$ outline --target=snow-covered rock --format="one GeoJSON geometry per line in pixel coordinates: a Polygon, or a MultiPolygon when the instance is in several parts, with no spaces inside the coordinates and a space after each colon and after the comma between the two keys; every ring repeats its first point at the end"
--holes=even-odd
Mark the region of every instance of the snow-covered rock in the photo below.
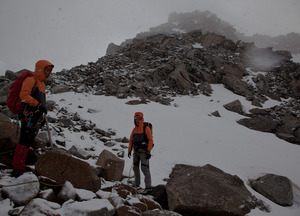
{"type": "Polygon", "coordinates": [[[115,212],[115,209],[107,199],[93,199],[91,200],[79,202],[71,200],[63,204],[62,209],[62,214],[65,216],[69,216],[80,215],[89,216],[100,215],[113,216],[115,212]]]}
{"type": "Polygon", "coordinates": [[[40,215],[55,216],[61,216],[61,215],[58,210],[62,207],[59,204],[42,199],[38,198],[31,200],[29,204],[25,206],[21,212],[20,212],[19,216],[29,216],[27,215],[36,216],[40,215]]]}
{"type": "Polygon", "coordinates": [[[76,192],[74,186],[68,181],[66,181],[62,188],[57,197],[59,202],[62,204],[63,203],[71,199],[74,200],[75,200],[76,196],[76,192]]]}
{"type": "Polygon", "coordinates": [[[32,199],[38,195],[40,187],[40,184],[38,179],[37,176],[30,172],[29,173],[25,173],[17,178],[12,178],[10,182],[8,182],[8,186],[4,186],[2,189],[2,193],[13,201],[15,204],[20,205],[24,205],[31,201],[31,199],[32,199]]]}

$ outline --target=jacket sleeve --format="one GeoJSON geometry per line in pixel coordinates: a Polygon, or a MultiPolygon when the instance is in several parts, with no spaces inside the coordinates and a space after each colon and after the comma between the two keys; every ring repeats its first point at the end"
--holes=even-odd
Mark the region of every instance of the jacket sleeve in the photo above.
{"type": "Polygon", "coordinates": [[[22,102],[29,104],[29,105],[34,107],[38,106],[38,101],[31,96],[32,90],[34,87],[36,82],[34,77],[31,77],[24,80],[22,86],[20,93],[20,95],[19,95],[22,102]]]}
{"type": "Polygon", "coordinates": [[[128,153],[132,151],[132,143],[133,129],[132,132],[130,136],[129,144],[128,149],[128,153]]]}
{"type": "Polygon", "coordinates": [[[145,130],[148,140],[148,146],[147,151],[150,152],[151,152],[153,145],[153,137],[151,131],[152,130],[148,127],[146,127],[145,130]]]}

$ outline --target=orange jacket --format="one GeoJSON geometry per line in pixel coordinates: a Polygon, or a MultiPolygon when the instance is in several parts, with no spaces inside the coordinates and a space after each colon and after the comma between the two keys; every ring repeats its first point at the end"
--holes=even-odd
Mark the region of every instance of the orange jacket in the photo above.
{"type": "MultiPolygon", "coordinates": [[[[34,74],[34,77],[30,77],[24,80],[22,86],[20,93],[20,97],[21,101],[28,104],[33,107],[37,107],[39,103],[45,103],[38,98],[35,98],[35,97],[31,95],[36,82],[38,89],[41,94],[45,95],[45,85],[44,81],[47,77],[45,76],[44,71],[45,67],[50,66],[51,68],[55,67],[51,63],[45,60],[41,60],[36,63],[34,74]]],[[[46,104],[42,105],[46,106],[46,104]]]]}
{"type": "MultiPolygon", "coordinates": [[[[132,150],[132,140],[133,134],[143,134],[144,132],[144,122],[143,113],[141,112],[136,112],[135,115],[136,117],[137,115],[142,117],[142,120],[140,121],[138,126],[135,125],[135,127],[132,131],[129,142],[128,152],[131,152],[132,150]]],[[[146,127],[145,130],[145,132],[149,141],[148,140],[148,144],[147,151],[150,153],[152,149],[153,145],[153,139],[151,131],[152,130],[148,127],[146,127]]]]}

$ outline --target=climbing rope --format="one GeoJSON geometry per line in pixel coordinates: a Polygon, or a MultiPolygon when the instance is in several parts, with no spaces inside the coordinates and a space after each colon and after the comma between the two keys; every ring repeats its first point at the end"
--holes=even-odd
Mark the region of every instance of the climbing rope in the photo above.
{"type": "Polygon", "coordinates": [[[60,187],[64,185],[54,184],[50,184],[43,182],[39,180],[35,181],[37,180],[34,181],[31,181],[19,183],[11,185],[4,185],[0,184],[0,188],[5,187],[13,187],[22,185],[26,184],[35,183],[39,182],[40,184],[45,185],[51,187],[60,187]]]}
{"type": "Polygon", "coordinates": [[[15,149],[11,150],[5,151],[4,152],[0,152],[0,155],[10,153],[15,151],[15,149]]]}
{"type": "Polygon", "coordinates": [[[0,184],[0,188],[3,187],[13,187],[23,185],[25,184],[36,183],[40,181],[30,181],[28,182],[24,182],[16,184],[10,185],[4,185],[0,184]]]}

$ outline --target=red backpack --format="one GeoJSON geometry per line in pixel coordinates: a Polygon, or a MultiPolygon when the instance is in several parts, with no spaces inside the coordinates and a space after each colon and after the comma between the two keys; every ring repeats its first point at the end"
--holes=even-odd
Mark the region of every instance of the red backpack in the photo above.
{"type": "Polygon", "coordinates": [[[29,71],[25,71],[10,85],[10,89],[7,98],[7,104],[10,110],[13,114],[17,114],[21,112],[23,109],[25,104],[21,101],[20,97],[19,97],[22,86],[22,84],[25,79],[34,75],[33,73],[29,71]]]}

